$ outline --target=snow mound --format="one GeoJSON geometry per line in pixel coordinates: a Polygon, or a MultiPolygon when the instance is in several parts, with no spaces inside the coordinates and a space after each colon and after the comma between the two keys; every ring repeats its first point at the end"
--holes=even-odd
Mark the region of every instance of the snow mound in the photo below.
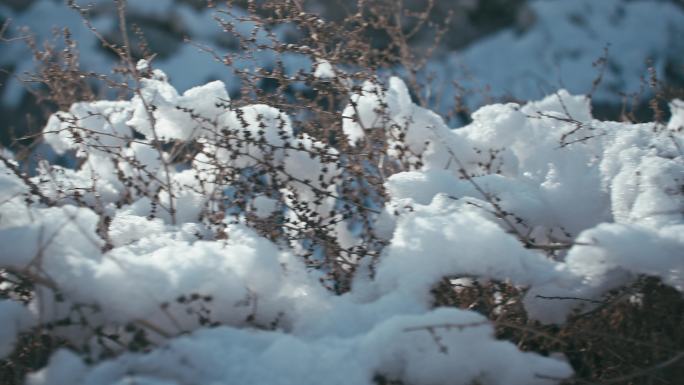
{"type": "Polygon", "coordinates": [[[325,289],[315,263],[333,251],[320,247],[318,256],[306,254],[306,240],[287,238],[305,234],[317,217],[330,221],[317,229],[354,247],[363,236],[355,219],[337,213],[345,202],[344,154],[297,129],[285,113],[267,105],[230,106],[224,84],[215,81],[179,94],[159,70],[131,101],[81,103],[53,116],[45,129],[46,139],[59,151],[75,150],[81,161],[74,170],[43,163],[34,178],[18,174],[10,157],[0,167],[0,267],[39,276],[39,293],[25,306],[13,301],[0,302],[4,330],[0,353],[9,354],[18,335],[38,321],[62,325],[53,332],[89,354],[88,358],[66,351],[55,352],[48,366],[30,376],[28,384],[170,384],[240,382],[258,384],[350,383],[372,384],[377,376],[418,384],[552,384],[573,374],[567,361],[518,350],[512,343],[495,339],[492,323],[474,311],[432,307],[431,289],[445,277],[503,281],[527,290],[524,304],[530,318],[559,323],[579,304],[575,301],[550,302],[543,297],[562,296],[599,299],[610,289],[631,283],[639,275],[655,276],[682,292],[684,159],[677,101],[669,125],[604,122],[593,119],[587,98],[561,90],[535,103],[487,105],[474,114],[472,124],[452,131],[437,114],[414,104],[403,81],[392,77],[387,87],[370,82],[350,98],[342,128],[353,146],[362,146],[370,133],[391,143],[386,162],[408,160],[406,169],[384,179],[387,199],[367,216],[367,225],[387,243],[375,256],[344,260],[356,267],[349,291],[340,295],[325,289]],[[246,181],[276,188],[235,197],[236,187],[246,181]],[[280,225],[281,238],[268,238],[258,227],[269,221],[280,225]]]}

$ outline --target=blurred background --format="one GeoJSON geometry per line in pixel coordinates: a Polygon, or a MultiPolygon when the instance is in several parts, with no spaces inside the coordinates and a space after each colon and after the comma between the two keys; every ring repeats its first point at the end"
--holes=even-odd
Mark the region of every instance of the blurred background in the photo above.
{"type": "MultiPolygon", "coordinates": [[[[661,93],[660,102],[680,96],[684,81],[684,0],[435,0],[428,18],[438,24],[446,21],[448,29],[419,75],[430,107],[445,114],[459,104],[461,113],[452,117],[450,123],[456,125],[468,119],[468,114],[482,104],[501,101],[523,101],[538,98],[564,87],[571,92],[592,95],[595,115],[605,119],[626,119],[628,109],[632,120],[651,120],[648,102],[655,93],[661,93]]],[[[64,27],[78,47],[78,60],[81,70],[110,74],[118,59],[111,51],[103,48],[95,35],[86,27],[80,14],[67,6],[65,0],[0,0],[0,18],[3,24],[3,41],[0,45],[0,141],[7,146],[14,137],[41,130],[47,114],[62,106],[38,102],[32,88],[32,76],[41,60],[35,53],[50,45],[56,50],[64,49],[64,27]],[[27,36],[35,44],[32,51],[27,36]]],[[[142,35],[150,51],[156,53],[152,64],[167,74],[172,84],[180,91],[217,79],[224,80],[233,94],[239,93],[239,80],[207,51],[223,54],[240,50],[240,44],[216,22],[216,7],[204,0],[129,0],[127,7],[128,28],[134,40],[133,56],[144,57],[137,49],[142,35]]],[[[114,42],[121,41],[114,0],[80,1],[76,4],[88,7],[88,19],[104,37],[114,42]]],[[[308,10],[319,14],[324,21],[334,22],[357,11],[352,0],[311,0],[303,2],[308,10]]],[[[420,58],[434,41],[434,29],[427,28],[411,36],[409,42],[420,58]]],[[[286,71],[311,71],[313,62],[307,56],[287,55],[283,58],[286,71]]],[[[286,24],[273,29],[280,41],[295,43],[301,38],[299,30],[286,24]]],[[[268,53],[259,53],[255,59],[261,67],[273,66],[276,58],[268,53]]],[[[403,6],[409,10],[425,9],[425,0],[405,0],[403,6]]],[[[235,1],[234,15],[247,14],[247,1],[235,1]]],[[[378,31],[372,38],[379,47],[387,37],[378,31]]],[[[237,26],[249,33],[251,26],[235,19],[237,26]]],[[[413,26],[408,22],[404,27],[408,32],[413,26]]],[[[235,66],[255,64],[246,62],[235,66]]],[[[94,97],[111,97],[103,94],[94,97]]]]}

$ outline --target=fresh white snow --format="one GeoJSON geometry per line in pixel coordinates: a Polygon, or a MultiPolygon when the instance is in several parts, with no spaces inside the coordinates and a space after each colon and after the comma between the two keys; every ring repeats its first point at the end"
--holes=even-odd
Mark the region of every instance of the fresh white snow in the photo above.
{"type": "MultiPolygon", "coordinates": [[[[153,191],[166,174],[161,160],[170,155],[148,143],[153,129],[139,95],[129,101],[80,103],[52,118],[44,130],[47,141],[58,151],[77,150],[84,163],[74,170],[44,164],[34,180],[48,198],[61,201],[58,207],[46,207],[36,199],[26,205],[27,187],[3,165],[0,221],[1,265],[19,269],[36,266],[67,299],[58,303],[49,294],[38,296],[26,307],[5,300],[3,315],[16,328],[4,329],[2,352],[9,352],[17,332],[31,324],[27,319],[56,320],[68,315],[71,304],[96,304],[99,310],[85,313],[89,323],[114,333],[126,324],[154,325],[148,336],[158,347],[147,353],[128,353],[88,366],[70,352],[57,351],[46,368],[30,376],[29,384],[121,384],[125,383],[178,384],[189,381],[303,384],[321,382],[370,384],[377,373],[415,383],[543,384],[572,374],[566,361],[518,351],[511,343],[494,339],[491,325],[475,312],[453,309],[431,309],[430,288],[444,276],[495,279],[530,288],[525,304],[531,316],[545,322],[560,322],[578,304],[572,301],[550,304],[535,294],[599,298],[605,291],[633,280],[639,273],[655,276],[683,291],[684,248],[681,185],[684,176],[682,131],[672,130],[680,116],[677,109],[669,125],[631,124],[593,120],[587,99],[562,90],[536,102],[485,106],[474,114],[471,125],[451,131],[437,114],[414,105],[402,80],[392,77],[386,91],[354,96],[364,122],[381,121],[374,106],[386,102],[390,119],[405,130],[407,145],[422,158],[423,166],[391,176],[385,184],[391,198],[375,220],[378,232],[390,242],[380,257],[373,280],[358,272],[350,292],[337,297],[324,289],[298,256],[296,249],[273,244],[242,223],[226,223],[227,239],[199,240],[196,234],[210,234],[197,215],[209,198],[198,191],[216,184],[211,163],[246,169],[265,157],[282,166],[283,173],[299,179],[320,173],[324,163],[302,151],[322,146],[311,137],[294,135],[288,116],[272,107],[259,104],[225,111],[215,103],[229,100],[223,83],[212,82],[179,95],[159,70],[155,78],[143,82],[142,98],[155,102],[156,135],[163,140],[187,141],[196,138],[210,147],[218,134],[172,105],[185,106],[241,136],[252,129],[274,148],[247,145],[235,154],[227,146],[198,154],[191,169],[169,169],[177,209],[176,222],[160,208],[154,218],[148,191],[153,191]],[[542,251],[527,248],[493,212],[492,195],[504,209],[520,217],[516,230],[534,235],[536,243],[577,242],[560,260],[549,259],[542,251]],[[106,241],[98,231],[98,214],[63,196],[65,191],[83,188],[82,200],[112,217],[106,241]],[[114,169],[140,183],[140,193],[122,208],[113,204],[126,190],[114,169]],[[197,315],[201,308],[222,326],[208,330],[197,315]],[[484,167],[488,149],[499,149],[491,167],[484,167]],[[463,172],[474,175],[470,181],[461,178],[463,172]],[[215,160],[205,157],[215,150],[215,160]]],[[[250,205],[262,220],[283,207],[275,198],[256,195],[250,205]]],[[[58,330],[66,339],[98,349],[92,333],[76,325],[58,330]]],[[[284,176],[282,182],[305,198],[312,186],[284,176]]],[[[322,215],[335,206],[333,197],[329,203],[308,206],[322,215]]],[[[345,130],[360,144],[366,131],[346,126],[345,130]]],[[[337,226],[338,236],[357,242],[346,226],[337,226]]],[[[388,141],[393,139],[396,128],[387,128],[388,141]]],[[[365,130],[384,130],[376,123],[365,130]]],[[[327,191],[337,194],[334,182],[327,191]]],[[[368,83],[363,92],[378,87],[368,83]]],[[[168,193],[159,200],[168,204],[168,193]]]]}

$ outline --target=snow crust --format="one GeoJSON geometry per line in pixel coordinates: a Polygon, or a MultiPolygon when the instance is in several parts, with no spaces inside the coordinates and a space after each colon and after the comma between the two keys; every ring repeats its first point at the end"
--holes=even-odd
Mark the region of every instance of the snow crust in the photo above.
{"type": "MultiPolygon", "coordinates": [[[[223,82],[212,82],[179,94],[159,70],[143,83],[142,93],[129,101],[81,103],[53,116],[45,128],[45,139],[58,151],[76,151],[83,162],[76,170],[43,164],[33,180],[45,197],[59,203],[48,208],[5,164],[0,164],[0,266],[31,270],[37,265],[49,280],[45,292],[25,307],[5,300],[0,305],[3,329],[0,353],[8,354],[18,333],[31,325],[31,316],[46,321],[67,318],[74,304],[94,305],[83,312],[88,324],[110,333],[122,332],[128,326],[146,328],[155,348],[145,352],[126,352],[113,343],[105,344],[120,355],[90,365],[68,350],[55,353],[47,367],[29,377],[28,384],[176,384],[191,383],[312,384],[321,382],[371,384],[377,374],[415,384],[550,384],[573,373],[564,360],[519,351],[512,343],[495,339],[492,324],[474,311],[431,307],[430,289],[443,278],[473,277],[504,281],[529,289],[524,305],[530,316],[544,322],[562,322],[579,304],[575,301],[548,301],[536,295],[599,299],[607,290],[630,283],[640,274],[656,276],[682,292],[684,261],[683,200],[684,162],[679,102],[673,102],[674,117],[667,125],[606,122],[593,120],[588,98],[561,90],[533,103],[487,105],[473,114],[473,123],[452,131],[436,113],[414,105],[403,81],[393,77],[387,86],[367,82],[360,94],[351,96],[359,115],[357,121],[345,119],[343,128],[353,146],[362,144],[370,131],[385,135],[389,143],[405,144],[416,163],[412,170],[391,175],[386,183],[389,199],[372,225],[388,241],[370,277],[361,265],[348,293],[336,296],[322,287],[292,244],[275,244],[260,236],[241,219],[250,212],[263,220],[278,210],[286,210],[296,227],[298,213],[287,194],[296,190],[308,209],[324,214],[334,208],[338,186],[331,181],[340,171],[320,158],[340,155],[311,137],[297,134],[287,114],[263,104],[228,109],[229,98],[223,82]],[[283,197],[252,196],[246,214],[225,222],[225,237],[213,239],[199,216],[214,191],[229,191],[230,186],[220,185],[211,167],[221,165],[247,170],[264,160],[282,168],[283,197]],[[194,140],[206,147],[192,159],[193,168],[164,167],[172,155],[156,141],[185,143],[194,140]],[[175,216],[150,200],[167,175],[174,191],[175,216]],[[567,251],[552,256],[518,238],[521,233],[534,240],[533,245],[571,244],[567,251]],[[314,188],[329,192],[328,198],[315,203],[314,188]],[[57,301],[47,288],[58,288],[66,300],[57,301]],[[79,203],[64,192],[83,190],[79,203]],[[126,192],[128,203],[118,208],[114,203],[126,192]],[[322,173],[322,180],[303,183],[303,179],[322,173]],[[208,328],[207,318],[221,326],[208,328]],[[103,233],[103,215],[110,218],[103,233]],[[150,114],[147,103],[157,106],[150,114]]],[[[64,338],[97,352],[103,350],[92,330],[74,325],[56,329],[64,338]]],[[[359,240],[342,217],[334,233],[352,245],[359,240]]],[[[167,193],[158,197],[163,207],[172,201],[167,193]]],[[[349,105],[347,117],[357,113],[349,105]]]]}

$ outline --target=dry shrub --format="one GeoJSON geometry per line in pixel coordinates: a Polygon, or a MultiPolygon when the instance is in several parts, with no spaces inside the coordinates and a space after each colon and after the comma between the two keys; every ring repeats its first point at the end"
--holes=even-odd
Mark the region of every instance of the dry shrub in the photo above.
{"type": "MultiPolygon", "coordinates": [[[[684,300],[677,290],[661,283],[659,279],[643,276],[632,285],[611,292],[600,301],[587,301],[588,307],[571,315],[563,325],[543,325],[527,318],[521,302],[525,290],[505,283],[471,281],[465,286],[446,278],[433,288],[434,306],[453,306],[477,311],[485,315],[496,325],[498,337],[515,342],[520,349],[544,354],[561,353],[568,359],[576,373],[575,378],[563,382],[569,385],[596,384],[634,385],[649,384],[678,384],[684,375],[684,300]]],[[[571,300],[575,298],[547,298],[551,301],[571,300]]]]}

